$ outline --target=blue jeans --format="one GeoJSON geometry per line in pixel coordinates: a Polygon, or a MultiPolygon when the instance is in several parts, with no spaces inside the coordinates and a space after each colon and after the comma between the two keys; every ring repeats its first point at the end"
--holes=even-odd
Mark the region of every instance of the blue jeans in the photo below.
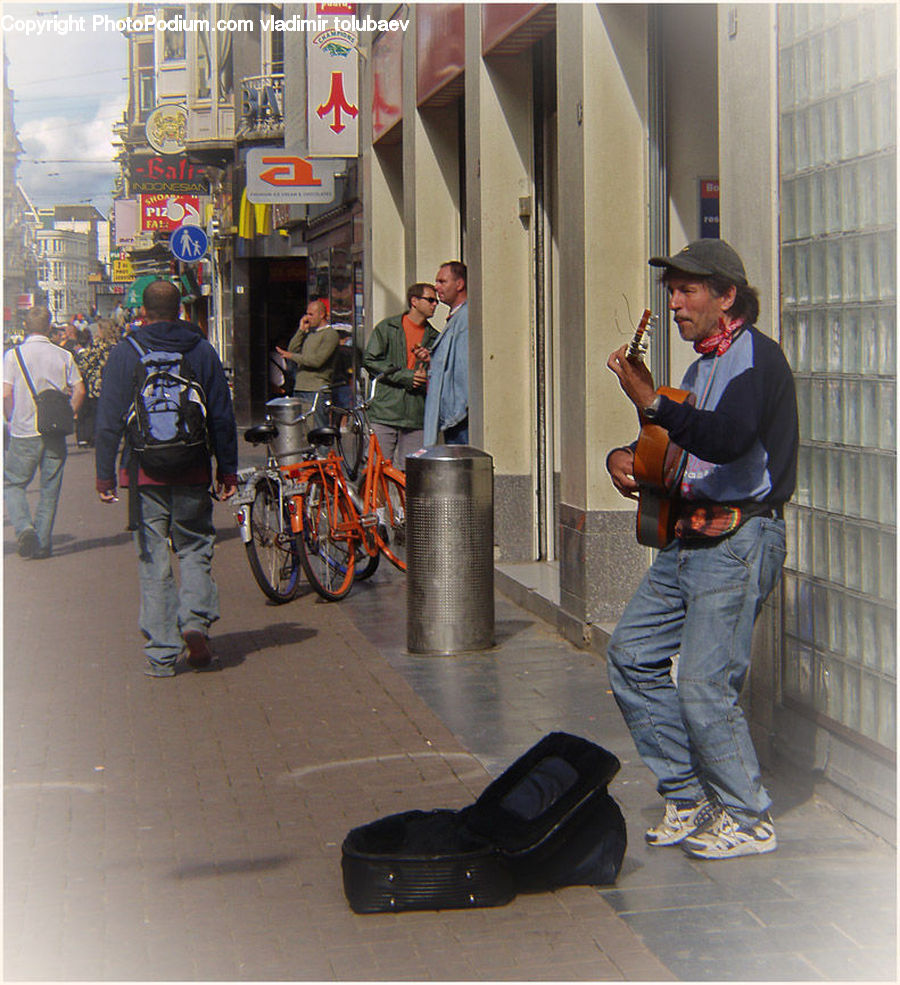
{"type": "Polygon", "coordinates": [[[205,635],[211,623],[219,617],[218,590],[210,572],[215,540],[212,501],[207,486],[142,486],[140,490],[141,524],[134,537],[138,555],[141,599],[140,612],[140,628],[146,639],[145,652],[151,664],[166,667],[174,665],[183,647],[182,632],[197,629],[205,635]],[[170,558],[169,537],[179,560],[180,588],[176,585],[170,558]]]}
{"type": "Polygon", "coordinates": [[[7,512],[17,537],[30,528],[34,529],[38,538],[40,551],[50,550],[52,531],[58,504],[67,452],[66,437],[45,439],[39,436],[29,437],[10,437],[4,460],[4,489],[7,512]],[[39,501],[33,519],[27,500],[26,489],[40,469],[40,488],[39,501]]]}
{"type": "Polygon", "coordinates": [[[755,820],[772,805],[764,786],[749,730],[738,700],[750,664],[752,628],[763,603],[778,582],[785,556],[784,521],[756,516],[727,538],[689,547],[677,540],[659,553],[617,625],[607,649],[610,683],[643,762],[657,775],[657,791],[667,798],[698,799],[704,793],[711,794],[739,821],[755,820]],[[677,684],[671,678],[672,657],[679,653],[677,684]]]}
{"type": "Polygon", "coordinates": [[[468,445],[469,439],[469,435],[468,418],[466,417],[462,422],[447,428],[443,431],[444,443],[447,445],[468,445]]]}

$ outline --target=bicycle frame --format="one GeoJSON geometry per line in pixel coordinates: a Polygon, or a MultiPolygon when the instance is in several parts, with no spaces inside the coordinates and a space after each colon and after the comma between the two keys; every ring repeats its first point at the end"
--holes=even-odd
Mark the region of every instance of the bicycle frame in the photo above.
{"type": "MultiPolygon", "coordinates": [[[[271,450],[271,446],[267,444],[267,459],[264,467],[250,467],[238,471],[238,491],[232,501],[233,506],[237,507],[234,513],[242,542],[247,545],[252,539],[249,510],[245,508],[254,501],[258,484],[262,480],[266,480],[277,486],[279,497],[279,534],[283,533],[283,518],[284,505],[288,497],[294,500],[303,492],[304,471],[309,463],[294,463],[280,466],[271,450]]],[[[313,417],[316,411],[320,395],[325,390],[317,392],[310,409],[288,422],[280,422],[290,425],[299,423],[313,417]]],[[[291,512],[296,515],[296,506],[291,512]]],[[[297,532],[292,523],[293,533],[297,532]]]]}
{"type": "MultiPolygon", "coordinates": [[[[243,543],[249,546],[255,537],[250,513],[263,481],[278,489],[277,535],[291,537],[300,540],[301,559],[312,586],[329,600],[338,600],[348,589],[346,582],[333,593],[317,580],[307,562],[307,552],[321,534],[316,532],[327,528],[329,542],[346,545],[333,556],[327,548],[311,547],[317,557],[328,565],[341,565],[338,555],[344,551],[352,557],[366,556],[377,560],[382,552],[397,567],[405,571],[405,559],[396,553],[402,537],[405,474],[384,457],[378,439],[364,414],[378,377],[373,382],[369,400],[361,402],[356,410],[368,436],[366,469],[358,492],[350,482],[337,449],[333,446],[324,457],[316,457],[312,445],[308,457],[297,463],[279,464],[271,449],[272,432],[262,428],[250,440],[268,443],[266,466],[241,470],[235,515],[243,543]]],[[[318,393],[311,409],[297,417],[298,422],[314,414],[319,397],[318,393]]],[[[270,598],[277,598],[263,587],[270,598]]]]}

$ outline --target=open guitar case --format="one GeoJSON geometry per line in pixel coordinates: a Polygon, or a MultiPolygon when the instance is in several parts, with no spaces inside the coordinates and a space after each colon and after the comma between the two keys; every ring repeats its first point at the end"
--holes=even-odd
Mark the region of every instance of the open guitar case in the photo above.
{"type": "Polygon", "coordinates": [[[568,885],[603,885],[615,882],[626,849],[626,827],[621,811],[606,789],[621,765],[613,754],[583,738],[561,732],[549,733],[488,786],[473,804],[460,810],[409,811],[392,815],[351,830],[342,845],[342,867],[345,896],[356,913],[497,906],[510,902],[518,892],[535,892],[568,885]]]}

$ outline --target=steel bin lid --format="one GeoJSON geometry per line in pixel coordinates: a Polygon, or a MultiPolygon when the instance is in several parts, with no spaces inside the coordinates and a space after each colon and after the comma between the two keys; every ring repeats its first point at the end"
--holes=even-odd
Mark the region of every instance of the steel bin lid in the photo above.
{"type": "Polygon", "coordinates": [[[427,498],[457,495],[473,495],[482,503],[492,504],[493,494],[493,457],[479,449],[464,445],[442,445],[419,450],[406,458],[406,483],[408,500],[414,501],[423,496],[427,498]]]}

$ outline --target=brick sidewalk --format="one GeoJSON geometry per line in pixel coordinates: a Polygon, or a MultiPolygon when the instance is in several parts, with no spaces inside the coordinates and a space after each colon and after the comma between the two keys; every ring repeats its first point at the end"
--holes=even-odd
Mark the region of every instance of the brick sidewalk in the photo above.
{"type": "Polygon", "coordinates": [[[357,916],[347,907],[341,885],[340,844],[350,827],[402,809],[464,806],[472,801],[490,780],[484,768],[341,610],[307,595],[284,607],[268,605],[253,583],[227,506],[216,508],[220,534],[215,567],[224,615],[213,631],[223,671],[158,680],[145,678],[137,622],[137,573],[130,537],[124,531],[125,503],[103,508],[93,495],[93,455],[73,451],[67,466],[52,560],[24,562],[15,555],[11,529],[5,528],[4,604],[5,788],[5,980],[654,980],[674,978],[608,902],[587,886],[518,898],[505,908],[357,916]]]}

